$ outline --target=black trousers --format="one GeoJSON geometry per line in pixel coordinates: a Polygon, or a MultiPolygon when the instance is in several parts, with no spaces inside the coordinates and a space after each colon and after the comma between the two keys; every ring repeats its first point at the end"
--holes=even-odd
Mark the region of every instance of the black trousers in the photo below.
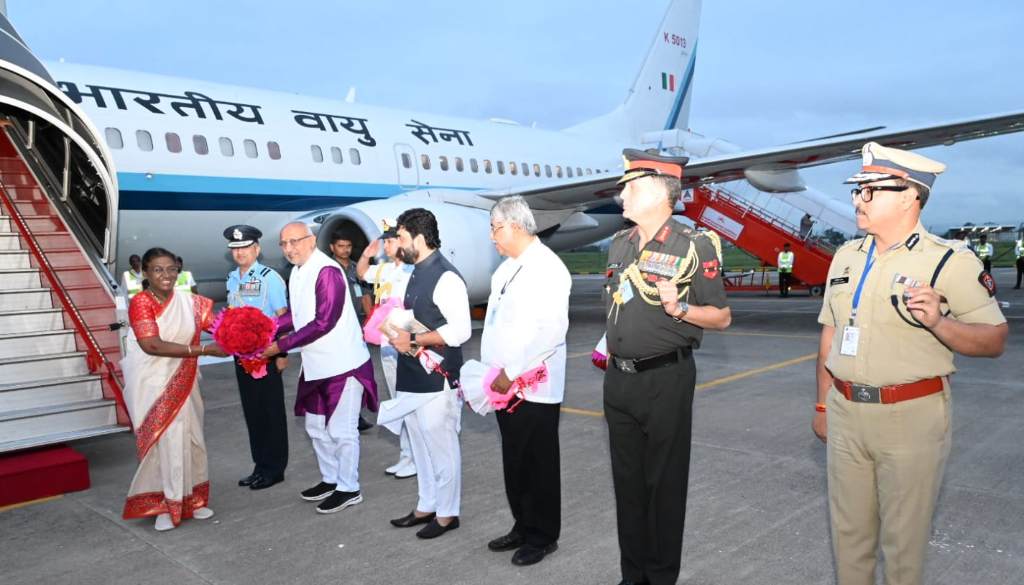
{"type": "Polygon", "coordinates": [[[1015,287],[1020,288],[1022,280],[1022,276],[1024,276],[1024,257],[1016,259],[1016,271],[1017,269],[1016,278],[1016,283],[1015,287]]]}
{"type": "Polygon", "coordinates": [[[558,541],[561,525],[559,424],[560,404],[545,404],[523,401],[512,414],[500,410],[496,414],[501,435],[505,485],[507,497],[515,523],[512,530],[522,536],[527,544],[542,547],[558,541]]]}
{"type": "Polygon", "coordinates": [[[674,585],[680,572],[690,457],[692,410],[695,382],[695,369],[692,355],[673,365],[634,374],[623,373],[610,363],[604,380],[604,408],[609,431],[611,463],[615,495],[622,578],[634,582],[649,582],[654,585],[674,585]]]}
{"type": "Polygon", "coordinates": [[[787,272],[779,272],[778,275],[779,280],[780,296],[784,297],[788,297],[789,293],[789,290],[792,285],[792,274],[787,272]]]}
{"type": "Polygon", "coordinates": [[[992,264],[992,262],[990,258],[985,258],[981,261],[983,262],[983,267],[985,271],[991,274],[992,264]]]}
{"type": "Polygon", "coordinates": [[[287,421],[284,402],[284,389],[281,375],[272,358],[268,364],[266,377],[255,379],[244,371],[236,358],[235,369],[243,412],[248,432],[251,454],[254,464],[254,472],[269,478],[283,474],[288,462],[288,450],[287,421]]]}

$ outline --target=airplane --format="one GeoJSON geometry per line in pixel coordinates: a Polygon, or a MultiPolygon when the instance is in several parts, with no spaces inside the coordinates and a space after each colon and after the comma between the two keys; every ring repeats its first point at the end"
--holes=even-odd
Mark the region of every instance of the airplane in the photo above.
{"type": "MultiPolygon", "coordinates": [[[[516,193],[525,197],[536,214],[541,237],[554,250],[566,250],[606,238],[623,227],[615,183],[623,167],[618,154],[624,147],[657,148],[663,152],[690,155],[683,188],[742,180],[762,191],[781,194],[787,202],[848,233],[854,233],[852,208],[806,186],[799,169],[858,157],[861,144],[870,140],[904,148],[920,148],[1024,130],[1024,111],[899,130],[880,127],[752,151],[689,131],[688,122],[699,39],[700,0],[672,0],[624,102],[609,113],[559,131],[530,128],[501,119],[477,120],[165,76],[54,62],[10,69],[31,79],[65,110],[80,113],[80,148],[93,148],[90,160],[96,172],[111,168],[103,189],[117,196],[116,242],[108,242],[108,260],[124,271],[128,256],[159,244],[183,256],[205,295],[224,297],[223,278],[231,263],[219,234],[226,226],[246,222],[264,231],[264,262],[279,269],[285,265],[275,241],[280,227],[291,221],[305,221],[318,233],[318,244],[325,249],[334,233],[345,233],[354,241],[356,254],[381,231],[380,222],[413,207],[428,207],[439,219],[443,252],[463,273],[472,303],[486,299],[490,276],[500,259],[489,242],[489,208],[500,197],[516,193]]],[[[2,31],[28,51],[8,22],[2,31]]],[[[0,95],[0,103],[15,104],[17,97],[0,95]]]]}

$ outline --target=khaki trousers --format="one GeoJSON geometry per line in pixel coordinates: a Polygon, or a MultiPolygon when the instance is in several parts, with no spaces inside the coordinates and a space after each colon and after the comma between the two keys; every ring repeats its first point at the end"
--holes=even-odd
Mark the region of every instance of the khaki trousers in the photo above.
{"type": "Polygon", "coordinates": [[[827,447],[828,484],[832,539],[839,585],[874,585],[877,551],[880,545],[884,561],[884,575],[886,585],[922,585],[923,567],[934,508],[951,443],[951,414],[950,391],[947,380],[944,392],[893,404],[868,404],[851,402],[833,388],[827,399],[828,442],[827,447]]]}

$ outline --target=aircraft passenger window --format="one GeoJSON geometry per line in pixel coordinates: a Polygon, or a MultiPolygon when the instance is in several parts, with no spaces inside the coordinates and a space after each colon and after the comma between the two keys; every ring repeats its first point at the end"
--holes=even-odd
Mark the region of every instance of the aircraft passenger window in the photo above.
{"type": "Polygon", "coordinates": [[[555,167],[556,175],[560,179],[563,175],[563,171],[561,166],[560,165],[556,165],[555,167]]]}
{"type": "Polygon", "coordinates": [[[517,175],[518,171],[516,162],[512,161],[511,160],[508,164],[510,174],[513,175],[517,175]]]}
{"type": "Polygon", "coordinates": [[[429,170],[431,167],[430,157],[426,154],[421,154],[421,162],[423,170],[429,170]]]}
{"type": "Polygon", "coordinates": [[[228,157],[234,156],[234,150],[233,143],[231,139],[226,137],[220,137],[219,140],[220,150],[222,155],[228,157]]]}
{"type": "Polygon", "coordinates": [[[492,165],[490,160],[488,159],[484,159],[484,171],[489,174],[492,173],[492,165]]]}
{"type": "Polygon", "coordinates": [[[570,179],[571,178],[574,176],[572,167],[566,167],[567,175],[570,179]]]}
{"type": "Polygon", "coordinates": [[[464,170],[464,163],[462,158],[460,157],[455,157],[454,159],[455,163],[455,167],[458,172],[463,172],[464,170]]]}
{"type": "Polygon", "coordinates": [[[311,145],[311,153],[313,161],[321,164],[324,160],[322,149],[317,145],[311,145]]]}
{"type": "Polygon", "coordinates": [[[249,139],[245,139],[243,142],[244,152],[248,158],[257,158],[258,152],[256,144],[253,140],[249,139]]]}
{"type": "Polygon", "coordinates": [[[411,156],[407,153],[402,152],[401,155],[401,163],[403,168],[410,169],[412,166],[412,161],[411,156]]]}
{"type": "Polygon", "coordinates": [[[475,158],[471,158],[470,161],[470,168],[473,173],[477,173],[479,171],[479,167],[478,162],[475,158]]]}
{"type": "Polygon", "coordinates": [[[497,161],[496,166],[497,164],[497,169],[499,174],[505,174],[505,169],[504,162],[502,161],[497,161]]]}
{"type": "Polygon", "coordinates": [[[349,153],[349,159],[353,165],[361,165],[361,156],[359,151],[355,148],[350,148],[349,153]]]}
{"type": "Polygon", "coordinates": [[[541,175],[540,166],[538,163],[534,163],[533,166],[533,172],[535,176],[540,177],[541,175]]]}
{"type": "Polygon", "coordinates": [[[267,146],[267,150],[269,157],[273,160],[279,160],[281,157],[281,152],[279,144],[275,141],[268,141],[267,146]]]}
{"type": "Polygon", "coordinates": [[[587,175],[592,175],[592,169],[590,168],[586,168],[585,170],[587,175]]]}
{"type": "Polygon", "coordinates": [[[137,144],[140,150],[145,151],[152,151],[154,147],[151,134],[145,130],[136,130],[136,136],[137,144]]]}
{"type": "Polygon", "coordinates": [[[331,147],[331,153],[332,159],[335,164],[342,164],[343,160],[341,148],[337,147],[331,147]]]}
{"type": "Polygon", "coordinates": [[[576,175],[579,176],[583,176],[583,172],[581,168],[582,167],[576,167],[576,175]]]}
{"type": "Polygon", "coordinates": [[[200,155],[206,155],[209,153],[209,149],[207,141],[204,135],[193,135],[193,146],[196,153],[200,155]]]}
{"type": "Polygon", "coordinates": [[[439,158],[439,166],[442,171],[446,171],[449,170],[449,162],[447,156],[441,155],[439,158]]]}
{"type": "Polygon", "coordinates": [[[167,146],[169,152],[174,153],[180,153],[182,150],[182,146],[180,138],[176,133],[169,132],[165,134],[166,147],[167,146]]]}
{"type": "Polygon", "coordinates": [[[111,149],[123,149],[123,139],[120,130],[116,128],[108,127],[105,131],[106,140],[111,149]]]}
{"type": "Polygon", "coordinates": [[[545,173],[548,178],[552,177],[552,170],[551,166],[546,164],[545,167],[545,173]]]}
{"type": "Polygon", "coordinates": [[[529,164],[524,162],[522,163],[521,164],[522,172],[523,176],[528,176],[530,175],[529,164]]]}

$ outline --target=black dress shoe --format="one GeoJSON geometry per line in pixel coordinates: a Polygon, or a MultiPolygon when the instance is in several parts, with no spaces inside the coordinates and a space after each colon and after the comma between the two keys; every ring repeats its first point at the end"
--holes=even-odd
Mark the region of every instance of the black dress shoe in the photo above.
{"type": "Polygon", "coordinates": [[[284,475],[282,474],[272,477],[260,476],[249,485],[250,489],[255,490],[260,490],[268,488],[281,482],[284,480],[284,475]]]}
{"type": "Polygon", "coordinates": [[[390,520],[391,524],[396,527],[411,527],[416,525],[428,523],[434,519],[436,514],[432,513],[422,517],[417,517],[414,511],[403,517],[390,520]]]}
{"type": "Polygon", "coordinates": [[[447,525],[443,526],[438,522],[436,518],[432,519],[425,527],[417,532],[416,536],[423,539],[432,539],[438,537],[451,530],[457,529],[459,526],[459,520],[457,517],[451,519],[447,525]]]}
{"type": "Polygon", "coordinates": [[[624,579],[617,585],[649,585],[649,581],[636,582],[625,579],[624,579]]]}
{"type": "Polygon", "coordinates": [[[357,428],[358,432],[363,432],[373,427],[375,425],[365,420],[361,415],[358,421],[357,428]]]}
{"type": "Polygon", "coordinates": [[[238,486],[243,487],[249,486],[260,478],[259,474],[255,472],[245,477],[238,480],[238,486]]]}
{"type": "Polygon", "coordinates": [[[500,552],[516,549],[524,545],[524,540],[522,536],[515,532],[509,532],[508,534],[501,536],[490,541],[487,546],[491,551],[500,552]]]}
{"type": "Polygon", "coordinates": [[[512,557],[511,561],[513,565],[522,566],[534,565],[544,559],[546,555],[550,554],[556,551],[558,546],[556,541],[544,547],[540,547],[532,545],[526,544],[520,547],[512,557]]]}

